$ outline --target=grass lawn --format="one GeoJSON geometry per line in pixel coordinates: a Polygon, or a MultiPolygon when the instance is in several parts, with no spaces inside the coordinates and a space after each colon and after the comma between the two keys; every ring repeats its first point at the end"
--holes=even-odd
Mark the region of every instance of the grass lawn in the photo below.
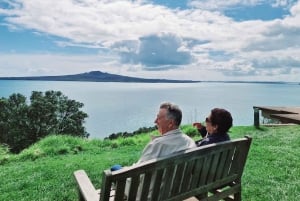
{"type": "MultiPolygon", "coordinates": [[[[74,171],[80,169],[85,169],[95,186],[99,188],[101,180],[101,174],[104,169],[108,169],[111,165],[115,164],[130,165],[138,159],[143,148],[149,140],[149,133],[129,138],[111,141],[95,140],[87,140],[66,136],[51,136],[46,138],[17,155],[13,155],[6,153],[4,148],[0,149],[0,201],[23,200],[29,201],[36,200],[78,200],[76,186],[73,176],[74,171]]],[[[245,126],[241,127],[237,126],[232,128],[230,134],[233,139],[248,135],[253,138],[252,144],[244,172],[242,183],[243,190],[242,195],[244,201],[266,201],[270,200],[283,201],[296,201],[300,200],[300,165],[299,161],[300,155],[300,126],[288,126],[263,128],[258,130],[251,126],[245,126]]],[[[183,129],[191,129],[189,126],[183,129]]]]}

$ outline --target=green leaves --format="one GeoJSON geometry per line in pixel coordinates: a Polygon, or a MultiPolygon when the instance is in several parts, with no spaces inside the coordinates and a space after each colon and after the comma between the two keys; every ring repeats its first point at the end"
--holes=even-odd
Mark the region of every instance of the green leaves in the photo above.
{"type": "Polygon", "coordinates": [[[12,94],[8,99],[4,98],[0,98],[0,142],[3,143],[8,144],[12,152],[17,153],[46,136],[50,134],[63,134],[84,137],[88,137],[88,134],[83,126],[84,120],[88,115],[80,110],[85,104],[69,99],[59,91],[48,91],[44,92],[33,91],[30,100],[30,105],[27,104],[26,97],[20,94],[12,94]]]}

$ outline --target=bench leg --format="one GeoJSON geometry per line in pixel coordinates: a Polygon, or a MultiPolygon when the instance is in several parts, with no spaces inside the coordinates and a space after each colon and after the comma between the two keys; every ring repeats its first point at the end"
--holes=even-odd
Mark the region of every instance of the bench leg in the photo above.
{"type": "Polygon", "coordinates": [[[241,201],[242,200],[241,197],[241,192],[237,192],[239,193],[235,193],[234,196],[234,201],[241,201]]]}
{"type": "Polygon", "coordinates": [[[254,107],[253,110],[254,108],[254,126],[257,128],[259,128],[259,109],[254,107]]]}

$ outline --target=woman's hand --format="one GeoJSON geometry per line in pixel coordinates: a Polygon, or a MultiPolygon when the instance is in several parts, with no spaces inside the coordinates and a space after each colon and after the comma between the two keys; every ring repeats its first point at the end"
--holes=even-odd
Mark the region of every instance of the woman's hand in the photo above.
{"type": "Polygon", "coordinates": [[[197,122],[195,122],[194,124],[193,122],[193,127],[195,127],[199,130],[203,127],[201,123],[197,122]]]}

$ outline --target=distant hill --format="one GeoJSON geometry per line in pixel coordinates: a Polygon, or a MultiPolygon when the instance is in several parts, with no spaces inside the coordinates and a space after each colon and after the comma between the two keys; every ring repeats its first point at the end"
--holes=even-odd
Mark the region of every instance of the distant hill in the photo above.
{"type": "Polygon", "coordinates": [[[90,72],[86,72],[86,73],[70,75],[52,76],[43,76],[21,77],[0,77],[0,80],[27,80],[48,81],[80,81],[101,82],[133,82],[152,83],[188,83],[199,82],[201,81],[185,80],[179,80],[157,79],[149,79],[134,77],[125,76],[107,73],[106,73],[99,71],[92,71],[90,72]]]}

